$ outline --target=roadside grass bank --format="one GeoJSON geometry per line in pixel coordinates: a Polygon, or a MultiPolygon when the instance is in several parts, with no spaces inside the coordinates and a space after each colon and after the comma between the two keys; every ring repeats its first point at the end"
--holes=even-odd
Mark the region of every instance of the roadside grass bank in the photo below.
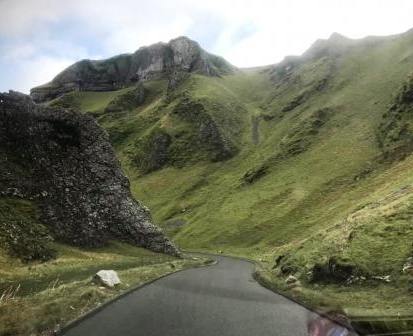
{"type": "MultiPolygon", "coordinates": [[[[337,316],[344,315],[348,320],[347,326],[354,329],[361,335],[393,335],[398,334],[411,335],[413,330],[413,309],[409,294],[406,290],[406,286],[398,284],[380,283],[373,283],[360,285],[314,284],[302,282],[294,283],[286,283],[285,277],[276,274],[272,268],[268,258],[259,254],[253,254],[243,250],[225,251],[221,250],[211,251],[204,249],[191,250],[184,251],[189,254],[211,256],[223,256],[248,261],[254,265],[253,277],[260,285],[297,303],[323,316],[336,320],[337,316]]],[[[342,324],[343,320],[337,320],[338,324],[342,324]]]]}
{"type": "Polygon", "coordinates": [[[201,258],[176,258],[118,242],[112,242],[108,247],[96,249],[81,249],[59,244],[52,244],[58,255],[57,259],[42,263],[21,263],[1,252],[0,261],[0,335],[5,336],[34,335],[52,335],[70,322],[78,318],[92,310],[126,292],[165,275],[187,268],[206,264],[208,260],[201,258]],[[114,269],[118,274],[122,282],[118,287],[111,289],[93,284],[91,280],[94,274],[101,269],[114,269]]]}
{"type": "Polygon", "coordinates": [[[392,335],[402,333],[406,333],[410,335],[413,329],[413,311],[410,296],[405,294],[405,289],[387,284],[374,285],[369,288],[366,286],[311,285],[293,286],[286,284],[285,280],[275,276],[270,270],[263,268],[260,264],[255,264],[257,265],[254,277],[261,285],[292,300],[312,309],[318,313],[328,316],[332,313],[340,312],[346,315],[352,327],[362,335],[381,335],[392,335]]]}

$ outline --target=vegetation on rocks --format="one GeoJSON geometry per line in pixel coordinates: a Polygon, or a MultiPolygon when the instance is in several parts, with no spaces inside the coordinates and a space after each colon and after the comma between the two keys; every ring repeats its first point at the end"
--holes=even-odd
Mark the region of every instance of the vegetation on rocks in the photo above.
{"type": "Polygon", "coordinates": [[[393,103],[388,110],[384,113],[382,122],[379,129],[379,140],[385,159],[402,159],[404,158],[413,152],[413,81],[413,77],[411,74],[408,79],[402,86],[393,103]]]}
{"type": "Polygon", "coordinates": [[[310,113],[305,119],[301,121],[284,136],[281,140],[280,145],[281,155],[285,157],[299,154],[308,149],[311,143],[315,141],[315,136],[319,133],[320,129],[325,123],[331,113],[329,108],[323,108],[310,113]]]}
{"type": "Polygon", "coordinates": [[[150,133],[138,140],[135,144],[137,149],[136,151],[134,160],[138,168],[144,173],[148,173],[152,171],[160,169],[170,161],[169,151],[169,147],[171,143],[171,136],[167,132],[160,128],[155,128],[150,131],[150,133]]]}
{"type": "Polygon", "coordinates": [[[36,260],[46,261],[55,257],[55,251],[49,246],[52,239],[47,228],[39,222],[39,218],[38,209],[29,201],[22,200],[17,198],[0,198],[0,246],[12,256],[16,257],[25,262],[36,260]]]}
{"type": "Polygon", "coordinates": [[[128,111],[132,110],[143,103],[145,99],[145,89],[141,81],[132,89],[127,91],[123,94],[119,95],[111,101],[105,108],[105,112],[111,112],[128,111]]]}

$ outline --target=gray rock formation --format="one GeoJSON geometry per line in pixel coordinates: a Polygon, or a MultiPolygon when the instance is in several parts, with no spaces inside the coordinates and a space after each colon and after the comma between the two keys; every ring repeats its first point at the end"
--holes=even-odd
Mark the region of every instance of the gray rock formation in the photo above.
{"type": "Polygon", "coordinates": [[[145,80],[157,78],[168,78],[174,86],[176,80],[181,77],[180,73],[197,73],[209,76],[217,76],[232,72],[236,69],[220,57],[207,53],[195,42],[186,37],[180,37],[167,43],[159,43],[146,47],[142,47],[132,54],[124,54],[100,61],[90,60],[83,60],[72,65],[59,74],[50,83],[31,89],[31,97],[37,102],[47,101],[68,92],[76,90],[103,91],[114,90],[127,86],[139,80],[145,80]]]}
{"type": "Polygon", "coordinates": [[[129,189],[129,182],[121,170],[120,165],[110,144],[106,133],[90,116],[73,111],[40,106],[33,103],[30,97],[19,93],[11,92],[7,94],[0,94],[0,153],[2,158],[0,163],[0,195],[31,199],[37,203],[41,211],[41,221],[48,226],[53,237],[60,241],[80,246],[101,246],[111,239],[120,239],[156,251],[175,255],[179,253],[175,247],[152,222],[148,209],[133,199],[129,189]]]}

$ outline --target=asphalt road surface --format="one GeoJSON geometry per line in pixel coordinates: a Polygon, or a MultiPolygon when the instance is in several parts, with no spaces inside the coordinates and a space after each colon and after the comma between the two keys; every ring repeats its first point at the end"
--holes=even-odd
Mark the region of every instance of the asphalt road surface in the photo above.
{"type": "Polygon", "coordinates": [[[217,336],[268,336],[273,335],[282,336],[309,335],[308,325],[317,320],[317,316],[299,305],[260,286],[252,277],[253,265],[246,261],[225,257],[215,257],[219,261],[216,265],[182,271],[158,280],[123,297],[75,325],[64,333],[65,336],[217,336]]]}

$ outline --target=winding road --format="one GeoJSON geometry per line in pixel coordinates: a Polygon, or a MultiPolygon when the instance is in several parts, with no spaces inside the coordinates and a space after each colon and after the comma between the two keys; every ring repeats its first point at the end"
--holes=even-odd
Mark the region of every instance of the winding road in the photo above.
{"type": "Polygon", "coordinates": [[[308,323],[317,319],[316,315],[297,304],[260,286],[252,277],[253,265],[249,262],[232,258],[217,256],[217,264],[211,266],[186,270],[167,276],[139,289],[108,305],[96,313],[74,325],[63,334],[67,336],[222,336],[267,336],[271,335],[284,336],[308,335],[308,323]]]}

